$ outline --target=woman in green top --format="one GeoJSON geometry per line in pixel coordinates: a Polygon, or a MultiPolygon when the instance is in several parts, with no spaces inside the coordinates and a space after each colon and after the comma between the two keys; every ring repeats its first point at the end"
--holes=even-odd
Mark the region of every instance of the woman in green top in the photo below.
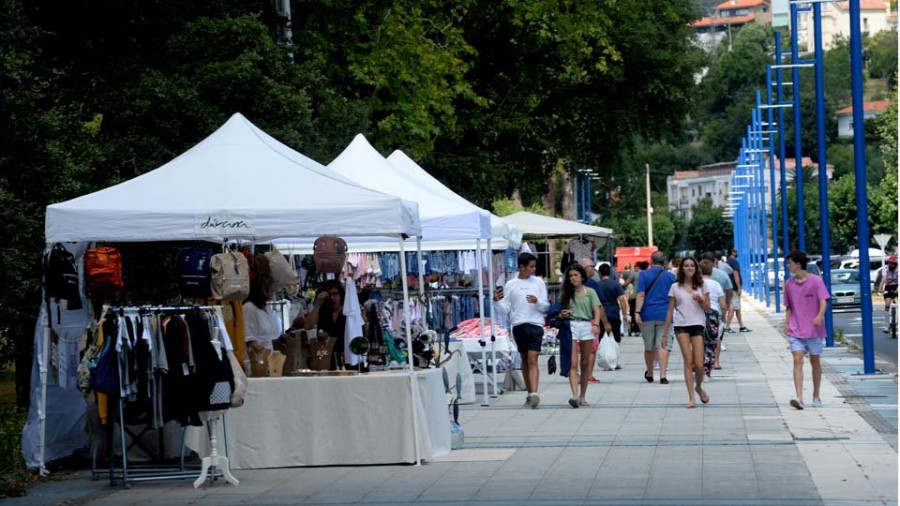
{"type": "Polygon", "coordinates": [[[588,405],[585,397],[593,365],[590,360],[591,350],[595,338],[599,336],[599,327],[603,314],[601,303],[598,296],[594,290],[584,284],[587,277],[585,269],[579,263],[574,263],[566,269],[564,281],[562,287],[562,303],[565,309],[561,312],[559,318],[569,318],[572,335],[572,352],[569,378],[572,395],[568,403],[574,408],[588,405]],[[581,367],[579,376],[579,362],[581,367]]]}

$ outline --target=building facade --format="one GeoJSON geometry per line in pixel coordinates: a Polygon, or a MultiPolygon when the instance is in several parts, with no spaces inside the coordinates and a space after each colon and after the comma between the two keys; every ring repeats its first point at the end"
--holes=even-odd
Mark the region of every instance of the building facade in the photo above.
{"type": "Polygon", "coordinates": [[[754,23],[768,25],[772,22],[771,3],[767,0],[728,0],[716,6],[710,16],[702,18],[691,25],[697,34],[699,44],[707,50],[712,52],[720,44],[725,43],[730,48],[737,31],[747,24],[754,23]]]}
{"type": "MultiPolygon", "coordinates": [[[[824,50],[828,50],[837,36],[850,40],[850,28],[849,2],[821,3],[822,21],[822,41],[824,50]]],[[[860,15],[861,31],[870,35],[885,30],[896,30],[896,17],[892,18],[889,2],[882,0],[860,0],[860,15]]],[[[801,12],[799,16],[799,25],[798,33],[801,44],[805,43],[806,50],[810,50],[814,47],[813,12],[801,12]]]]}
{"type": "MultiPolygon", "coordinates": [[[[851,105],[836,112],[838,123],[838,136],[842,138],[853,138],[853,126],[852,117],[853,109],[851,105]]],[[[863,103],[864,115],[864,119],[868,120],[882,113],[888,109],[892,102],[885,100],[883,101],[866,101],[863,103]]]]}

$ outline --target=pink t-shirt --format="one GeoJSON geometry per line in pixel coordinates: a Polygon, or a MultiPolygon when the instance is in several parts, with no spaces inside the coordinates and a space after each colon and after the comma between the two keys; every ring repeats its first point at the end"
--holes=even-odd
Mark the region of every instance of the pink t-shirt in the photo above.
{"type": "Polygon", "coordinates": [[[785,307],[791,308],[792,312],[788,327],[788,335],[800,339],[810,338],[821,338],[826,337],[826,330],[824,326],[814,326],[813,321],[818,314],[820,301],[829,299],[830,295],[821,278],[810,273],[802,283],[798,283],[793,277],[785,283],[784,292],[785,307]]]}
{"type": "Polygon", "coordinates": [[[671,285],[668,295],[675,298],[675,304],[672,326],[683,326],[706,325],[706,318],[704,309],[698,302],[693,299],[693,293],[696,292],[705,295],[709,293],[709,291],[705,284],[696,290],[688,292],[677,283],[671,285]]]}

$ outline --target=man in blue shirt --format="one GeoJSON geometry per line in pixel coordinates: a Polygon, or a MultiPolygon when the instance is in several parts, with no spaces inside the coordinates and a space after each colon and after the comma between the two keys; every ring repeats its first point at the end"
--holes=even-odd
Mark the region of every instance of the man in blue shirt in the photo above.
{"type": "Polygon", "coordinates": [[[669,354],[672,349],[674,339],[667,339],[668,343],[666,349],[661,347],[665,322],[668,309],[668,293],[672,284],[676,282],[676,276],[664,268],[666,258],[664,253],[657,251],[651,257],[652,268],[642,272],[639,278],[637,290],[635,320],[640,325],[642,336],[644,340],[646,372],[643,377],[649,382],[653,382],[653,361],[657,358],[660,365],[660,384],[669,384],[666,375],[669,354]]]}

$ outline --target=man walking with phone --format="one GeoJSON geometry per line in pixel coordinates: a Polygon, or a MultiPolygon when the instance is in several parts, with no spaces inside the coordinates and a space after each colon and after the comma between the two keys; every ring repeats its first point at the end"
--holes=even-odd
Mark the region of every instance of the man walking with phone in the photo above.
{"type": "Polygon", "coordinates": [[[544,314],[550,307],[546,286],[543,280],[535,276],[537,258],[532,253],[521,253],[518,257],[518,276],[508,281],[503,288],[495,292],[493,298],[499,311],[509,314],[511,330],[522,359],[522,370],[528,393],[524,404],[536,409],[541,401],[538,392],[539,375],[538,362],[543,336],[544,314]]]}

